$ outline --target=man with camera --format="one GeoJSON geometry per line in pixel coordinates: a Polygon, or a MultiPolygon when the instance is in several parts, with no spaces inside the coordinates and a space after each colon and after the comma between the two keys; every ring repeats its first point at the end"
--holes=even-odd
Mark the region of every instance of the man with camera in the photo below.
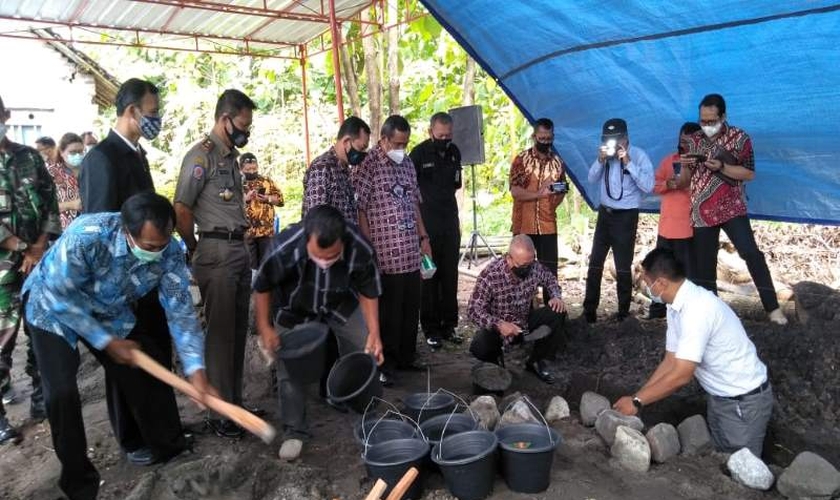
{"type": "Polygon", "coordinates": [[[256,156],[250,152],[240,155],[240,169],[244,178],[244,196],[246,213],[250,227],[245,234],[249,253],[251,269],[256,271],[268,253],[271,240],[275,233],[274,227],[275,207],[281,207],[285,204],[283,194],[271,179],[259,174],[259,166],[256,156]]]}
{"type": "MultiPolygon", "coordinates": [[[[565,164],[561,157],[553,152],[554,130],[553,122],[547,118],[540,118],[535,122],[532,136],[533,146],[520,154],[514,159],[509,175],[510,191],[514,200],[512,214],[512,234],[527,234],[533,242],[539,262],[548,268],[556,278],[558,267],[558,255],[556,210],[568,190],[565,173],[565,164]]],[[[543,293],[544,304],[548,304],[550,295],[544,288],[543,293]]]]}
{"type": "Polygon", "coordinates": [[[621,321],[629,315],[632,291],[632,265],[640,204],[643,193],[649,193],[653,190],[654,178],[652,165],[644,150],[630,143],[626,122],[618,117],[605,122],[602,129],[602,143],[598,151],[598,156],[591,166],[588,175],[589,182],[600,184],[600,203],[588,269],[584,305],[584,317],[589,324],[597,321],[597,310],[600,300],[600,289],[603,267],[608,251],[612,248],[617,275],[616,280],[618,303],[617,320],[621,321]]]}
{"type": "Polygon", "coordinates": [[[726,121],[726,102],[720,94],[711,94],[704,97],[699,105],[700,123],[702,130],[693,135],[689,153],[681,158],[683,165],[687,167],[680,177],[680,186],[690,186],[692,202],[691,217],[694,228],[693,246],[696,257],[695,279],[697,284],[717,293],[716,272],[720,230],[723,229],[746,264],[757,289],[763,306],[772,322],[783,325],[788,321],[779,307],[773,282],[763,253],[758,249],[747,213],[744,183],[755,178],[754,154],[751,139],[743,130],[729,125],[726,121]]]}

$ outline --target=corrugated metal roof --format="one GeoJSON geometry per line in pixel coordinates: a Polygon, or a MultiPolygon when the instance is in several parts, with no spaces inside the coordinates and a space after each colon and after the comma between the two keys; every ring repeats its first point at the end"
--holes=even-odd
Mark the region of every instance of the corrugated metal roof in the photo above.
{"type": "MultiPolygon", "coordinates": [[[[0,19],[25,21],[58,26],[88,28],[99,30],[129,31],[171,38],[179,35],[226,41],[230,45],[248,42],[260,47],[305,44],[329,30],[328,0],[0,0],[0,19]]],[[[335,0],[336,17],[340,20],[353,17],[371,4],[373,0],[335,0]]]]}

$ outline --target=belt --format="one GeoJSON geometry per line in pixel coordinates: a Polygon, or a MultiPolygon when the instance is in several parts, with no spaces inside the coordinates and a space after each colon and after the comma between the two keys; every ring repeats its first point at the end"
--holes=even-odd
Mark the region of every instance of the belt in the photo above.
{"type": "Polygon", "coordinates": [[[769,379],[763,383],[759,386],[752,390],[739,396],[723,397],[725,399],[741,401],[745,398],[765,391],[770,387],[769,379]]]}
{"type": "Polygon", "coordinates": [[[639,210],[636,208],[622,209],[614,208],[602,205],[601,204],[600,209],[607,213],[611,214],[616,213],[621,213],[639,210]]]}
{"type": "Polygon", "coordinates": [[[244,238],[244,232],[237,232],[215,231],[209,231],[205,232],[199,232],[201,238],[216,239],[231,241],[242,241],[244,238]]]}

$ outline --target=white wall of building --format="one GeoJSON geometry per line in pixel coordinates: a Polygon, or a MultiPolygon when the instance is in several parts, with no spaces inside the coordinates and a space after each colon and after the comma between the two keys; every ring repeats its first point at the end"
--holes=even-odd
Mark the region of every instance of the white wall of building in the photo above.
{"type": "Polygon", "coordinates": [[[0,52],[3,56],[3,70],[0,79],[0,94],[7,109],[11,109],[10,127],[12,140],[33,146],[36,138],[45,135],[53,137],[57,143],[65,132],[81,133],[88,130],[92,130],[99,110],[94,103],[95,86],[93,77],[78,71],[75,66],[57,52],[41,42],[0,38],[0,52]],[[23,130],[26,137],[21,137],[23,130]]]}

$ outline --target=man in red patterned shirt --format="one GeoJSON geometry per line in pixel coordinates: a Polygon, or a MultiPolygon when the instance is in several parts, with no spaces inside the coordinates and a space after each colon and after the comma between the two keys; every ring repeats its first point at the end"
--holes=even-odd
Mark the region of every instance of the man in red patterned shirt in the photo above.
{"type": "Polygon", "coordinates": [[[412,370],[420,368],[415,362],[416,345],[422,284],[420,273],[421,253],[432,256],[428,235],[420,211],[421,197],[412,160],[405,153],[410,134],[410,126],[403,116],[392,115],[382,124],[380,144],[373,147],[363,162],[351,172],[358,205],[360,229],[373,245],[380,269],[383,292],[379,302],[379,318],[385,357],[385,365],[380,378],[385,385],[392,383],[389,376],[393,369],[412,370]]]}
{"type": "Polygon", "coordinates": [[[545,361],[553,358],[562,340],[562,330],[566,315],[557,276],[541,263],[535,261],[536,254],[533,242],[527,235],[521,234],[513,237],[507,255],[492,262],[478,275],[468,306],[468,318],[479,328],[472,341],[469,351],[479,360],[503,365],[503,346],[528,341],[530,337],[542,337],[535,341],[531,354],[526,363],[526,369],[548,384],[553,383],[555,377],[548,371],[545,361]],[[544,293],[550,297],[547,306],[531,310],[531,302],[538,286],[542,286],[544,293]]]}
{"type": "Polygon", "coordinates": [[[720,229],[723,229],[746,264],[755,284],[764,307],[772,322],[783,325],[788,322],[779,306],[773,282],[763,253],[758,249],[747,213],[744,183],[755,178],[754,152],[750,137],[742,130],[726,123],[726,106],[724,98],[718,94],[709,94],[702,99],[699,106],[700,124],[703,130],[694,134],[688,155],[682,155],[681,162],[687,169],[682,170],[679,186],[691,185],[691,215],[694,233],[695,272],[691,280],[717,294],[716,273],[720,229]]]}

